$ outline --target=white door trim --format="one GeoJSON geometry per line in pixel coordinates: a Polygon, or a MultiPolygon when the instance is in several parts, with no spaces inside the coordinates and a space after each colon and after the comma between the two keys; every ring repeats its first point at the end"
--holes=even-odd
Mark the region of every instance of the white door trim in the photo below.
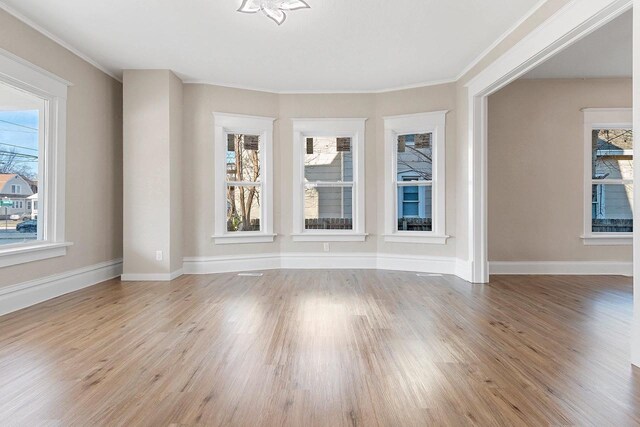
{"type": "Polygon", "coordinates": [[[469,179],[468,194],[469,212],[468,225],[469,229],[468,258],[471,264],[471,281],[475,283],[485,283],[489,280],[487,245],[487,97],[502,88],[560,51],[631,8],[633,0],[574,0],[560,10],[487,67],[466,84],[469,110],[468,121],[468,154],[469,179]]]}

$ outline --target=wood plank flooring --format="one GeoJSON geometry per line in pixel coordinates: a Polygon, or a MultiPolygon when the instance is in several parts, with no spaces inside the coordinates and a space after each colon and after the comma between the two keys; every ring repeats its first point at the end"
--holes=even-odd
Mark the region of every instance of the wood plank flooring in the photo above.
{"type": "Polygon", "coordinates": [[[240,277],[234,274],[182,277],[170,283],[124,283],[114,280],[0,318],[0,425],[128,426],[141,425],[320,426],[529,425],[640,426],[640,372],[628,364],[629,332],[632,309],[631,279],[622,277],[495,276],[489,285],[472,285],[451,276],[420,277],[411,273],[355,270],[343,271],[281,271],[266,271],[262,277],[240,277]]]}

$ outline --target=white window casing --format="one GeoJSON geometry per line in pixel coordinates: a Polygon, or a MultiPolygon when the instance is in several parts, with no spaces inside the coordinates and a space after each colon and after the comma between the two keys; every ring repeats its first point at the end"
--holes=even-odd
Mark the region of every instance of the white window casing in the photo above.
{"type": "MultiPolygon", "coordinates": [[[[365,231],[365,126],[366,118],[294,118],[293,123],[293,145],[292,149],[293,167],[292,173],[293,195],[293,230],[292,237],[293,241],[337,242],[342,241],[365,241],[367,235],[365,231]],[[304,192],[306,187],[305,178],[305,167],[304,163],[306,138],[316,138],[320,137],[351,137],[353,169],[353,181],[347,185],[352,188],[352,230],[305,230],[305,207],[304,192]]],[[[313,184],[320,188],[325,184],[332,187],[341,186],[340,182],[323,183],[319,181],[313,184]]]]}
{"type": "MultiPolygon", "coordinates": [[[[584,118],[584,174],[583,233],[581,237],[585,246],[605,246],[632,245],[632,233],[601,233],[592,231],[593,186],[595,182],[592,176],[592,130],[597,129],[632,129],[632,108],[584,108],[583,112],[584,118]]],[[[632,180],[618,179],[598,179],[596,183],[601,185],[627,183],[633,184],[632,180]]],[[[610,154],[624,155],[629,153],[622,152],[610,154]]]]}
{"type": "Polygon", "coordinates": [[[385,242],[406,243],[445,244],[449,236],[445,232],[446,219],[445,194],[445,168],[446,118],[447,110],[424,113],[384,117],[385,135],[385,200],[385,231],[384,238],[385,242]],[[432,133],[432,180],[431,184],[433,201],[432,210],[433,219],[432,224],[432,231],[397,231],[398,211],[398,186],[409,185],[411,181],[403,182],[398,181],[397,160],[397,142],[400,135],[418,134],[432,133]]]}
{"type": "Polygon", "coordinates": [[[273,125],[275,118],[222,113],[214,112],[214,119],[215,194],[214,221],[215,233],[212,237],[215,244],[272,243],[276,236],[273,231],[273,125]],[[228,134],[246,134],[259,136],[259,152],[260,180],[254,184],[260,188],[260,231],[234,232],[227,232],[227,204],[226,191],[227,183],[226,176],[227,172],[226,155],[228,134]]]}
{"type": "Polygon", "coordinates": [[[67,90],[71,83],[0,48],[0,82],[44,100],[44,110],[40,122],[42,126],[39,141],[39,186],[38,191],[42,209],[40,210],[37,240],[32,242],[11,244],[0,246],[0,267],[13,265],[66,255],[67,248],[73,244],[65,240],[65,175],[67,90]]]}

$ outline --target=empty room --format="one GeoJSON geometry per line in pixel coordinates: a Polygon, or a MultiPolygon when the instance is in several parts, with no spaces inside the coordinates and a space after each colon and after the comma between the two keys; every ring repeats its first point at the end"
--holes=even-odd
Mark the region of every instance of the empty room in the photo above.
{"type": "Polygon", "coordinates": [[[640,43],[640,0],[371,0],[111,0],[0,0],[0,426],[640,426],[640,238],[633,232],[640,200],[640,173],[635,166],[634,128],[640,123],[640,43]]]}

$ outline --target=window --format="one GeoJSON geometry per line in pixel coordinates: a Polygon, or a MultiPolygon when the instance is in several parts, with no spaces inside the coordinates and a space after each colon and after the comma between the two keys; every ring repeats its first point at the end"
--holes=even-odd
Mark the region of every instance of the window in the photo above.
{"type": "Polygon", "coordinates": [[[270,118],[214,113],[215,128],[216,184],[215,231],[214,240],[216,244],[273,242],[274,238],[272,220],[272,136],[274,119],[270,118]]]}
{"type": "Polygon", "coordinates": [[[444,154],[445,140],[445,123],[446,111],[389,117],[385,117],[385,155],[387,160],[385,170],[385,241],[396,242],[431,243],[444,244],[448,238],[445,234],[444,154]]]}
{"type": "Polygon", "coordinates": [[[633,138],[631,109],[584,109],[585,177],[585,198],[584,243],[588,245],[601,245],[632,244],[633,218],[633,138]]]}
{"type": "Polygon", "coordinates": [[[64,239],[64,155],[66,120],[66,96],[69,83],[8,53],[0,52],[0,267],[65,255],[68,244],[64,239]],[[32,214],[27,198],[31,200],[40,198],[44,208],[40,216],[32,214]]]}
{"type": "Polygon", "coordinates": [[[364,149],[365,119],[293,119],[294,136],[293,159],[294,163],[293,184],[294,228],[293,241],[364,241],[366,237],[365,231],[364,202],[364,149]]]}

